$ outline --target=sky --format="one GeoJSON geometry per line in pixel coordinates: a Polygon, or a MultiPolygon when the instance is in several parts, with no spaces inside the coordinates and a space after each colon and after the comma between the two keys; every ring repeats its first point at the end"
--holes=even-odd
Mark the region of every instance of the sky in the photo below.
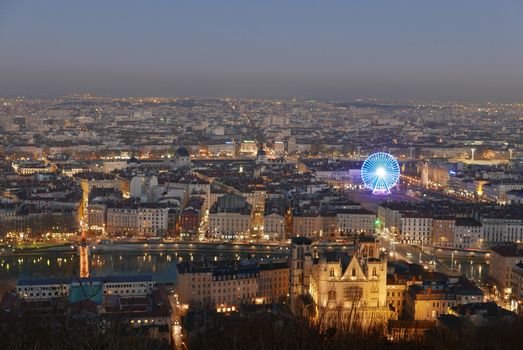
{"type": "Polygon", "coordinates": [[[361,98],[514,102],[523,100],[523,0],[169,0],[0,0],[0,95],[53,96],[71,93],[88,93],[111,96],[227,96],[269,98],[295,97],[346,100],[361,98]]]}

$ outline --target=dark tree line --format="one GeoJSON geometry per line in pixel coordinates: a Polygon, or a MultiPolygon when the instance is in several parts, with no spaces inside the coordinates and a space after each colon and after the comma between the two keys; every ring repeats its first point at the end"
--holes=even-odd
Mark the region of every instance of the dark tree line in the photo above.
{"type": "Polygon", "coordinates": [[[151,339],[144,330],[130,329],[127,325],[119,324],[102,328],[99,322],[94,322],[84,319],[78,319],[50,317],[41,317],[27,317],[3,321],[0,325],[0,349],[19,350],[63,350],[68,349],[83,350],[100,349],[123,350],[135,349],[139,350],[152,349],[172,349],[166,341],[151,339]]]}

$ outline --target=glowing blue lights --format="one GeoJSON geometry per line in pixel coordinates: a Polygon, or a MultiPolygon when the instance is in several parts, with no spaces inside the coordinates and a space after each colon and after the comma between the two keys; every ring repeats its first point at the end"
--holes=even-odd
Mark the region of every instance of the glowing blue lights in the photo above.
{"type": "Polygon", "coordinates": [[[400,168],[396,159],[390,154],[382,152],[371,154],[364,162],[361,169],[361,176],[365,186],[373,191],[373,193],[388,193],[392,187],[393,187],[398,183],[400,174],[400,168]]]}

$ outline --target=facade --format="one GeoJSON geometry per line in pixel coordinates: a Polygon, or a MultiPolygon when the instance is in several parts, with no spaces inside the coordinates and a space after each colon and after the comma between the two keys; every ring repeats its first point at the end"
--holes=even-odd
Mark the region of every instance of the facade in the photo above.
{"type": "Polygon", "coordinates": [[[159,203],[137,203],[130,201],[126,201],[107,205],[107,216],[106,233],[109,235],[127,235],[150,236],[162,236],[167,234],[168,230],[168,212],[169,210],[167,206],[159,203]]]}
{"type": "Polygon", "coordinates": [[[56,298],[67,298],[69,294],[69,280],[41,279],[19,279],[17,282],[16,291],[19,298],[28,301],[37,301],[48,300],[56,298]]]}
{"type": "Polygon", "coordinates": [[[298,312],[299,304],[300,306],[299,299],[303,296],[309,294],[310,280],[313,257],[312,240],[305,237],[293,237],[291,247],[290,279],[290,291],[289,295],[291,310],[298,312]]]}
{"type": "Polygon", "coordinates": [[[481,249],[483,246],[483,227],[480,222],[474,219],[470,218],[457,218],[455,222],[454,233],[454,248],[475,249],[481,249]]]}
{"type": "Polygon", "coordinates": [[[415,285],[409,288],[406,298],[404,313],[408,319],[417,321],[426,320],[436,321],[439,315],[448,314],[448,309],[458,304],[454,294],[444,290],[440,290],[424,289],[423,286],[415,285]]]}
{"type": "Polygon", "coordinates": [[[189,235],[189,236],[198,234],[201,222],[203,218],[204,214],[204,207],[205,199],[201,197],[194,196],[189,199],[186,207],[183,210],[180,215],[180,231],[181,235],[189,235]]]}
{"type": "Polygon", "coordinates": [[[260,273],[258,284],[258,294],[256,302],[265,304],[270,303],[278,303],[287,302],[289,293],[289,288],[290,270],[288,262],[282,262],[272,261],[268,263],[259,263],[260,273]]]}
{"type": "Polygon", "coordinates": [[[90,231],[96,231],[101,233],[105,233],[106,224],[107,220],[107,204],[103,203],[92,202],[88,204],[87,211],[87,224],[90,231]]]}
{"type": "Polygon", "coordinates": [[[375,226],[376,216],[371,212],[364,209],[347,209],[345,210],[338,210],[336,214],[336,221],[337,227],[341,234],[347,235],[356,234],[367,234],[369,235],[375,233],[375,226]]]}
{"type": "Polygon", "coordinates": [[[155,285],[152,276],[111,276],[103,281],[103,295],[117,295],[125,297],[144,297],[151,294],[155,285]]]}
{"type": "Polygon", "coordinates": [[[440,247],[454,247],[455,225],[455,220],[454,216],[449,218],[433,218],[433,245],[440,247]]]}
{"type": "Polygon", "coordinates": [[[480,221],[482,225],[483,229],[484,243],[491,246],[505,242],[515,242],[513,243],[523,242],[523,214],[521,213],[514,215],[506,214],[496,215],[495,213],[491,214],[486,213],[482,215],[480,221]]]}
{"type": "Polygon", "coordinates": [[[208,219],[209,223],[208,232],[210,236],[229,239],[250,237],[252,217],[252,206],[248,203],[244,197],[236,195],[226,195],[219,198],[209,211],[208,219]]]}
{"type": "Polygon", "coordinates": [[[277,198],[271,198],[266,201],[264,212],[263,221],[263,234],[265,239],[272,240],[280,240],[285,238],[287,207],[286,201],[284,199],[276,197],[277,198]]]}
{"type": "Polygon", "coordinates": [[[176,151],[172,166],[175,168],[190,168],[191,164],[189,151],[183,146],[180,146],[176,151]]]}
{"type": "Polygon", "coordinates": [[[511,303],[512,309],[517,311],[519,314],[523,313],[523,263],[518,263],[513,266],[512,270],[511,287],[511,303]]]}
{"type": "Polygon", "coordinates": [[[18,174],[22,175],[47,174],[56,172],[56,166],[49,163],[40,162],[36,161],[16,161],[12,163],[13,170],[18,174]]]}
{"type": "Polygon", "coordinates": [[[143,297],[152,293],[154,286],[154,282],[151,275],[146,275],[142,276],[118,276],[96,277],[76,279],[18,279],[16,289],[19,298],[28,301],[36,301],[49,300],[57,298],[69,298],[71,302],[76,302],[75,298],[84,298],[92,292],[96,292],[96,298],[88,298],[91,300],[102,300],[103,296],[108,295],[117,295],[125,297],[143,297]]]}
{"type": "Polygon", "coordinates": [[[332,211],[323,211],[321,215],[321,219],[322,227],[320,233],[320,238],[333,240],[339,237],[339,232],[337,228],[336,213],[332,211]]]}
{"type": "Polygon", "coordinates": [[[286,301],[289,288],[289,268],[286,261],[274,261],[266,263],[248,261],[237,263],[238,262],[203,263],[199,264],[188,262],[178,264],[177,291],[181,303],[199,307],[230,307],[245,303],[259,304],[286,301]]]}
{"type": "Polygon", "coordinates": [[[400,242],[408,244],[432,244],[433,230],[433,219],[431,216],[420,213],[405,213],[401,218],[401,225],[400,242]]]}
{"type": "Polygon", "coordinates": [[[421,265],[415,264],[406,264],[400,261],[398,262],[393,262],[388,264],[387,287],[387,303],[390,309],[393,314],[393,318],[403,320],[405,319],[405,312],[406,296],[410,286],[417,284],[421,284],[424,278],[430,278],[421,265]]]}
{"type": "Polygon", "coordinates": [[[314,239],[321,237],[323,227],[322,218],[319,213],[315,212],[304,213],[300,212],[294,212],[292,220],[292,232],[293,236],[302,237],[306,237],[314,239]]]}
{"type": "Polygon", "coordinates": [[[285,216],[280,214],[281,213],[273,212],[268,214],[264,215],[264,238],[270,240],[280,240],[285,238],[285,216]]]}
{"type": "Polygon", "coordinates": [[[508,298],[512,292],[512,272],[515,265],[523,262],[523,250],[520,245],[513,244],[509,245],[499,246],[491,248],[491,255],[489,267],[489,275],[495,282],[498,290],[504,298],[508,298]]]}
{"type": "Polygon", "coordinates": [[[417,321],[436,321],[439,316],[444,314],[448,314],[450,308],[463,304],[483,302],[484,298],[483,292],[471,282],[463,278],[451,277],[434,273],[434,276],[426,276],[421,283],[411,285],[408,289],[405,300],[404,315],[406,319],[417,321]]]}
{"type": "Polygon", "coordinates": [[[383,324],[389,319],[390,314],[386,299],[387,285],[387,260],[380,255],[379,243],[375,240],[366,238],[359,241],[357,250],[352,257],[337,254],[330,252],[319,253],[318,258],[309,260],[306,255],[300,255],[305,245],[300,242],[293,243],[293,262],[292,267],[298,267],[297,271],[291,271],[291,293],[302,293],[302,295],[309,295],[316,306],[319,314],[318,319],[325,323],[324,325],[340,322],[350,325],[359,325],[365,327],[375,324],[383,324]],[[303,273],[304,269],[308,275],[306,279],[303,273]]]}
{"type": "Polygon", "coordinates": [[[4,224],[9,221],[15,220],[16,216],[16,207],[14,204],[8,203],[0,203],[0,224],[4,224]]]}

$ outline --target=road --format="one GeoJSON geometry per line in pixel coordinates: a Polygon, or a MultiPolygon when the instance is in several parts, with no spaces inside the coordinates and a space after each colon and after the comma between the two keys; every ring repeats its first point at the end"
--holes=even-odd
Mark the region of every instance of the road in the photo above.
{"type": "Polygon", "coordinates": [[[183,336],[183,331],[182,326],[181,317],[183,313],[182,307],[179,301],[178,296],[175,292],[169,295],[169,299],[171,306],[172,312],[171,316],[172,332],[174,343],[174,349],[187,349],[187,346],[184,341],[183,336]]]}

